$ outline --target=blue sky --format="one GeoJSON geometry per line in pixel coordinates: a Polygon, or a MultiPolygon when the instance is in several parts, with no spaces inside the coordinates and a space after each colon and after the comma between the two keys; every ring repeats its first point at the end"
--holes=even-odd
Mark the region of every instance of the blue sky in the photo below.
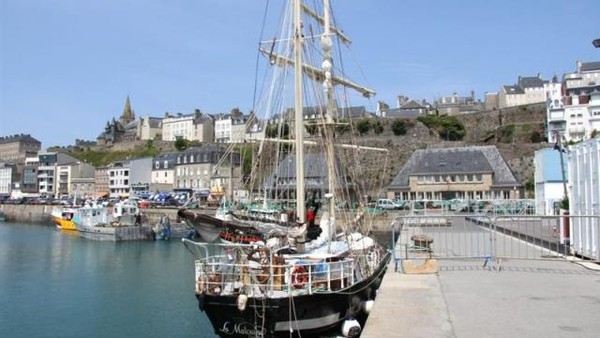
{"type": "MultiPolygon", "coordinates": [[[[225,113],[237,106],[246,113],[252,108],[257,48],[261,32],[261,23],[266,4],[277,5],[280,0],[36,0],[0,0],[0,136],[28,133],[42,142],[42,147],[73,144],[75,139],[95,140],[108,120],[120,117],[127,94],[137,116],[163,116],[165,112],[191,113],[196,107],[207,113],[225,113]]],[[[353,40],[352,55],[361,72],[352,79],[377,90],[375,100],[359,103],[374,111],[376,101],[381,100],[393,106],[398,94],[430,101],[437,97],[456,93],[466,97],[473,89],[477,98],[483,98],[484,92],[495,92],[504,84],[514,84],[519,75],[534,76],[538,73],[545,79],[575,70],[576,61],[600,61],[600,50],[593,47],[592,40],[600,37],[600,0],[495,1],[457,0],[385,0],[332,0],[338,24],[353,40]]]]}

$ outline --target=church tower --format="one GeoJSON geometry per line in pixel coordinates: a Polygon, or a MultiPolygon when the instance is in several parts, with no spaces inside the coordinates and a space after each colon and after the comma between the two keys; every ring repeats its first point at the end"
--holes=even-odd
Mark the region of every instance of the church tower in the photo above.
{"type": "Polygon", "coordinates": [[[119,122],[124,126],[135,120],[135,116],[134,112],[131,108],[129,95],[127,95],[127,96],[122,116],[119,118],[119,122]]]}

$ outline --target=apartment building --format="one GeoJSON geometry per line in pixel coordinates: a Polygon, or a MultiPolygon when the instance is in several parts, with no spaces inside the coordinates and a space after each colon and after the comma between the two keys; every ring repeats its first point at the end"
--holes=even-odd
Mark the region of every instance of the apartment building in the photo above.
{"type": "Polygon", "coordinates": [[[561,83],[555,79],[545,87],[545,91],[547,106],[547,118],[548,124],[547,135],[549,142],[557,142],[557,137],[561,137],[563,141],[582,141],[590,138],[596,133],[600,131],[600,62],[577,62],[575,71],[564,75],[561,83]]]}

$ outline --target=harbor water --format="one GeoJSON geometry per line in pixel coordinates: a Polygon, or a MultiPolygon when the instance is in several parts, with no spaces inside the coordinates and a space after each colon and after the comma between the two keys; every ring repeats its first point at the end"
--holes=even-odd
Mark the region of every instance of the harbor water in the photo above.
{"type": "Polygon", "coordinates": [[[109,242],[87,240],[72,232],[63,232],[50,225],[0,222],[0,337],[216,337],[208,320],[198,308],[194,295],[193,256],[178,240],[164,241],[109,242]]]}

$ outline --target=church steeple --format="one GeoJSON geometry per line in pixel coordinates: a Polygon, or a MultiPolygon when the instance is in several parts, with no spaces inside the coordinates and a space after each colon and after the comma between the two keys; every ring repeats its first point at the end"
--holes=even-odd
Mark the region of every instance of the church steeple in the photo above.
{"type": "Polygon", "coordinates": [[[122,116],[119,118],[119,122],[124,125],[125,125],[135,120],[135,116],[134,112],[131,108],[130,99],[128,94],[127,96],[122,116]]]}

